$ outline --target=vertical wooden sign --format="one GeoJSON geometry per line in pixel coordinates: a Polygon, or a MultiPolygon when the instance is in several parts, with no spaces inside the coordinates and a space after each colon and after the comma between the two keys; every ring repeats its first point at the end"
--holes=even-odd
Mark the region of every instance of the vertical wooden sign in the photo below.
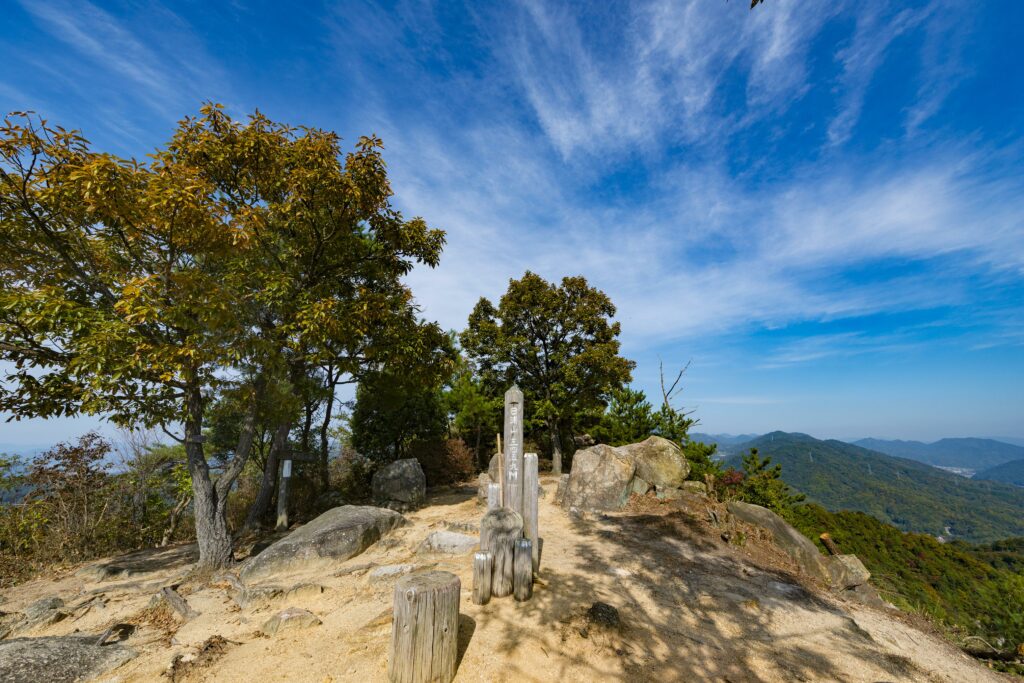
{"type": "Polygon", "coordinates": [[[504,454],[505,470],[504,505],[522,515],[523,509],[523,474],[524,464],[523,441],[523,425],[524,407],[523,392],[515,384],[504,395],[504,454]]]}

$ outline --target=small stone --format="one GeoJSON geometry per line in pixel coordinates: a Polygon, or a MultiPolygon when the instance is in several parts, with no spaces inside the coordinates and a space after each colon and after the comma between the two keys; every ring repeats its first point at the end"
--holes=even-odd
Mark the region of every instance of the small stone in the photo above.
{"type": "Polygon", "coordinates": [[[606,603],[598,601],[593,603],[586,613],[587,619],[591,624],[599,625],[609,627],[617,627],[620,623],[620,618],[617,609],[606,603]]]}
{"type": "Polygon", "coordinates": [[[267,635],[274,635],[282,631],[313,627],[322,623],[318,617],[307,610],[294,607],[290,607],[276,614],[263,624],[261,631],[267,635]]]}
{"type": "Polygon", "coordinates": [[[473,550],[477,545],[478,541],[476,537],[449,531],[435,531],[426,537],[419,547],[417,553],[465,554],[473,550]]]}
{"type": "Polygon", "coordinates": [[[395,565],[386,565],[378,567],[370,571],[368,578],[372,581],[384,580],[401,576],[412,572],[417,566],[413,564],[397,564],[395,565]]]}

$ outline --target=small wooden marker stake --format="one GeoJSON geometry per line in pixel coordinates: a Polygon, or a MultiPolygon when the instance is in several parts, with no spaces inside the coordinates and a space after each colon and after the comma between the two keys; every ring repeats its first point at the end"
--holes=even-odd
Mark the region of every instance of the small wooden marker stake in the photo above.
{"type": "Polygon", "coordinates": [[[538,457],[536,453],[526,453],[524,457],[523,506],[524,535],[531,541],[533,557],[532,564],[534,573],[539,570],[539,555],[540,545],[538,541],[539,535],[538,499],[539,491],[538,457]]]}
{"type": "Polygon", "coordinates": [[[487,500],[487,507],[488,511],[500,508],[501,506],[501,485],[498,483],[488,483],[487,500]]]}
{"type": "Polygon", "coordinates": [[[523,521],[520,515],[506,507],[486,512],[481,522],[481,550],[491,550],[493,558],[491,594],[495,597],[503,597],[513,593],[513,563],[516,541],[523,537],[523,521]]]}
{"type": "Polygon", "coordinates": [[[493,554],[488,550],[482,550],[474,553],[473,576],[473,603],[480,605],[484,605],[489,602],[491,595],[492,576],[493,566],[493,554]]]}
{"type": "Polygon", "coordinates": [[[532,595],[533,579],[533,557],[532,542],[527,538],[516,540],[514,555],[514,596],[516,601],[528,601],[532,595]]]}
{"type": "Polygon", "coordinates": [[[458,640],[458,621],[461,584],[459,578],[450,572],[432,571],[410,575],[399,579],[395,586],[392,635],[388,660],[388,675],[390,683],[450,683],[455,676],[458,640]]]}

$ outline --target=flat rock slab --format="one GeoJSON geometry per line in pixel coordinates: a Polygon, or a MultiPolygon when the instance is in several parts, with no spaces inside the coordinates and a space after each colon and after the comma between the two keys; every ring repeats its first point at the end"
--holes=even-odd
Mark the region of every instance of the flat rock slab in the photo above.
{"type": "Polygon", "coordinates": [[[416,565],[412,564],[397,564],[393,565],[386,565],[378,567],[370,571],[368,578],[372,581],[378,581],[401,576],[410,573],[416,569],[416,565]]]}
{"type": "Polygon", "coordinates": [[[119,666],[135,657],[137,653],[132,649],[119,644],[97,645],[98,636],[68,636],[60,637],[19,638],[0,642],[0,681],[7,683],[70,683],[92,679],[119,666]]]}
{"type": "Polygon", "coordinates": [[[368,506],[342,506],[328,511],[273,544],[247,563],[240,575],[243,581],[249,581],[279,573],[336,565],[361,553],[394,528],[407,524],[407,520],[400,514],[391,510],[368,506]]]}
{"type": "Polygon", "coordinates": [[[313,627],[322,624],[321,620],[315,615],[307,610],[294,607],[290,607],[276,614],[263,624],[261,631],[267,635],[274,635],[280,632],[313,627]]]}
{"type": "Polygon", "coordinates": [[[420,545],[418,549],[419,553],[464,554],[470,552],[476,547],[478,541],[476,537],[451,531],[436,531],[428,535],[420,545]]]}

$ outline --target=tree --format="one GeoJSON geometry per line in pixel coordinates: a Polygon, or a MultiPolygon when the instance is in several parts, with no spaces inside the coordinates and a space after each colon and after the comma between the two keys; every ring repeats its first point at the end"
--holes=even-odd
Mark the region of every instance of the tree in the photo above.
{"type": "Polygon", "coordinates": [[[487,298],[481,298],[469,316],[468,327],[460,336],[461,345],[493,391],[502,391],[514,382],[519,385],[533,414],[546,424],[551,444],[553,472],[562,473],[561,429],[581,417],[603,408],[612,392],[630,381],[635,364],[619,355],[619,323],[611,321],[616,309],[607,295],[589,285],[583,276],[563,278],[560,287],[529,271],[521,279],[511,281],[497,308],[487,298]]]}
{"type": "Polygon", "coordinates": [[[379,462],[389,462],[410,456],[410,447],[415,440],[441,440],[444,436],[448,424],[440,387],[410,378],[403,373],[382,371],[365,374],[357,389],[355,405],[349,422],[352,435],[352,444],[356,451],[379,462]]]}
{"type": "Polygon", "coordinates": [[[494,434],[501,430],[500,421],[504,404],[501,398],[488,395],[482,381],[474,375],[471,366],[465,357],[460,356],[456,370],[444,393],[445,408],[448,414],[450,426],[473,450],[476,467],[486,468],[489,460],[486,454],[492,452],[491,443],[494,434]]]}
{"type": "Polygon", "coordinates": [[[781,514],[786,514],[797,503],[803,501],[805,497],[801,494],[793,493],[781,476],[781,465],[777,464],[771,466],[771,456],[760,457],[756,448],[751,448],[748,454],[744,455],[742,460],[744,476],[739,484],[739,495],[744,501],[765,507],[781,514]]]}
{"type": "Polygon", "coordinates": [[[0,409],[19,417],[103,414],[118,423],[181,428],[192,482],[200,568],[220,568],[231,561],[231,540],[225,516],[228,493],[250,455],[259,403],[269,384],[283,377],[294,380],[312,364],[332,360],[341,372],[356,373],[371,364],[415,354],[443,333],[416,320],[411,295],[401,280],[415,262],[436,265],[444,240],[443,233],[394,211],[379,138],[361,138],[354,151],[341,158],[339,137],[330,132],[275,123],[256,112],[245,124],[231,120],[218,105],[207,105],[198,118],[183,119],[169,144],[146,164],[92,151],[84,137],[24,114],[6,118],[0,136],[0,357],[14,365],[0,385],[0,409]],[[204,447],[204,418],[209,404],[225,387],[239,390],[245,407],[238,441],[219,475],[212,475],[204,447]]]}
{"type": "Polygon", "coordinates": [[[658,423],[652,408],[643,391],[623,387],[612,391],[609,403],[599,422],[592,430],[592,434],[598,442],[616,446],[640,442],[655,433],[658,423]]]}

